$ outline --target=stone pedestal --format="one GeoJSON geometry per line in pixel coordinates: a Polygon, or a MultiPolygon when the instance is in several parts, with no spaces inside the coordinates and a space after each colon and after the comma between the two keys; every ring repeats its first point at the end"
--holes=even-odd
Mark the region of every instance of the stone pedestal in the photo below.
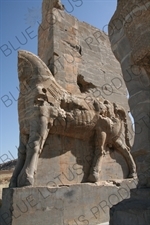
{"type": "Polygon", "coordinates": [[[110,213],[110,225],[149,225],[150,223],[150,189],[148,188],[146,189],[139,189],[131,190],[131,197],[128,199],[123,201],[115,206],[111,208],[110,213]]]}
{"type": "Polygon", "coordinates": [[[50,187],[29,187],[9,189],[3,189],[3,204],[0,213],[0,219],[1,225],[28,225],[26,224],[35,225],[84,225],[82,224],[91,225],[97,225],[109,221],[109,208],[121,201],[130,197],[130,189],[136,188],[136,180],[115,180],[117,181],[89,184],[91,183],[60,186],[50,187]]]}

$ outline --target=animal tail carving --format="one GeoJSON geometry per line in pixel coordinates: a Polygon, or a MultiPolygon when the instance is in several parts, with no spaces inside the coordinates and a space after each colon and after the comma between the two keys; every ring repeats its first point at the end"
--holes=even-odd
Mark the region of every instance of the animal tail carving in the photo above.
{"type": "Polygon", "coordinates": [[[127,118],[125,115],[124,121],[125,133],[125,137],[126,145],[131,149],[130,141],[129,137],[128,126],[127,122],[127,118]]]}

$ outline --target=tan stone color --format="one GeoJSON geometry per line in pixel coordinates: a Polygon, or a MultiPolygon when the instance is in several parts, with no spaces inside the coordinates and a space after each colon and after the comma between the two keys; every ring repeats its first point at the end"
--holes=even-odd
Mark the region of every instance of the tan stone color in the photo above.
{"type": "Polygon", "coordinates": [[[114,146],[125,158],[129,167],[130,172],[129,177],[133,177],[136,176],[136,167],[129,150],[127,133],[126,114],[124,109],[106,100],[98,99],[91,97],[91,101],[87,103],[85,94],[79,96],[70,94],[58,84],[53,76],[45,64],[40,58],[29,52],[25,51],[19,51],[18,67],[20,86],[20,93],[18,103],[18,107],[20,130],[20,144],[18,152],[18,161],[10,183],[10,187],[34,185],[34,175],[37,169],[38,158],[42,151],[45,142],[49,133],[52,134],[58,134],[83,140],[87,140],[91,137],[93,137],[95,141],[95,151],[88,181],[93,182],[98,181],[98,178],[101,168],[100,169],[101,157],[105,152],[106,147],[110,145],[114,146]],[[124,140],[120,137],[124,131],[124,140]]]}
{"type": "Polygon", "coordinates": [[[150,28],[150,1],[146,0],[131,0],[129,5],[129,1],[121,0],[118,3],[117,8],[113,16],[110,21],[109,26],[109,37],[111,44],[112,50],[116,58],[120,62],[123,74],[124,79],[129,93],[129,104],[131,113],[134,119],[135,125],[135,134],[134,143],[132,147],[132,153],[134,157],[137,167],[137,171],[139,180],[139,186],[144,186],[150,187],[150,28]]]}

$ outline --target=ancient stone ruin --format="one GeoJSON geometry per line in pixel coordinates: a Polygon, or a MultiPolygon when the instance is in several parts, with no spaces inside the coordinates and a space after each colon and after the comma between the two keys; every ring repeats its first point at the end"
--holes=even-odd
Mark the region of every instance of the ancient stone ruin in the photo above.
{"type": "Polygon", "coordinates": [[[113,55],[107,35],[91,25],[79,21],[74,17],[66,13],[60,1],[43,0],[42,11],[42,22],[39,27],[38,44],[38,56],[26,51],[18,51],[18,77],[20,84],[20,92],[18,102],[18,111],[20,130],[20,143],[18,151],[18,160],[8,188],[3,190],[2,207],[0,213],[2,224],[19,225],[31,224],[44,225],[50,224],[67,225],[87,224],[94,225],[109,221],[109,208],[122,200],[130,197],[130,190],[136,187],[137,183],[136,166],[131,151],[131,145],[134,138],[128,113],[127,93],[119,64],[113,55]]]}
{"type": "Polygon", "coordinates": [[[135,123],[135,137],[132,151],[137,167],[137,172],[139,181],[138,184],[139,189],[137,190],[131,191],[131,198],[120,203],[111,209],[111,218],[110,225],[118,224],[127,225],[133,224],[146,225],[150,224],[150,29],[149,31],[150,23],[150,1],[146,0],[129,1],[119,0],[117,8],[109,24],[109,34],[112,50],[117,59],[120,63],[125,81],[129,94],[129,103],[132,115],[133,115],[135,123]]]}
{"type": "MultiPolygon", "coordinates": [[[[89,168],[85,168],[82,174],[82,180],[77,182],[95,182],[99,181],[99,175],[102,169],[102,160],[109,148],[113,148],[121,154],[125,159],[129,169],[129,173],[127,177],[132,178],[136,175],[136,167],[130,152],[130,147],[127,132],[127,122],[126,113],[124,109],[118,105],[107,100],[102,100],[91,96],[90,102],[87,102],[88,94],[81,94],[77,96],[68,92],[58,84],[46,65],[42,61],[42,60],[31,53],[24,51],[20,51],[18,57],[18,66],[20,86],[20,94],[18,102],[18,106],[20,130],[20,145],[18,151],[18,161],[10,183],[10,187],[18,187],[34,185],[34,177],[37,172],[38,175],[38,159],[42,152],[46,151],[43,145],[46,145],[46,141],[50,142],[48,146],[53,146],[59,143],[56,139],[64,138],[62,139],[68,138],[68,141],[72,148],[71,153],[76,155],[76,149],[73,149],[75,142],[84,142],[88,150],[88,145],[93,144],[94,151],[91,151],[92,154],[89,168]],[[124,139],[120,136],[124,133],[124,139]],[[26,88],[28,84],[29,89],[26,88]]],[[[57,163],[53,169],[53,174],[60,165],[57,163]]],[[[78,153],[78,157],[83,154],[81,149],[81,153],[78,153]]],[[[56,146],[53,150],[53,154],[56,154],[55,150],[56,146]]],[[[42,166],[40,166],[41,173],[42,175],[42,166]]],[[[66,159],[62,159],[65,163],[66,159]]],[[[47,151],[52,151],[49,148],[47,151]]],[[[68,152],[70,149],[66,149],[68,152]]],[[[60,154],[58,154],[58,160],[60,154]]],[[[44,158],[49,158],[48,156],[44,158]]]]}

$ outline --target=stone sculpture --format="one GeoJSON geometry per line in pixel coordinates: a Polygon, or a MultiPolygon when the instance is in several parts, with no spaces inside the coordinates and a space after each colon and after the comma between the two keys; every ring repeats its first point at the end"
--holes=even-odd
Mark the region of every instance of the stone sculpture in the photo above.
{"type": "Polygon", "coordinates": [[[116,148],[125,158],[129,167],[130,172],[129,177],[136,177],[136,167],[130,152],[130,148],[127,133],[126,113],[123,108],[106,100],[98,99],[91,97],[90,101],[86,102],[87,95],[83,94],[78,96],[69,93],[58,84],[46,65],[40,58],[29,52],[25,51],[19,51],[19,60],[18,64],[20,87],[20,93],[18,102],[18,106],[20,130],[20,145],[18,151],[18,161],[10,182],[10,187],[17,187],[33,185],[39,156],[42,151],[45,141],[49,133],[52,134],[57,134],[87,140],[91,137],[93,137],[95,141],[95,151],[92,164],[89,175],[88,182],[94,182],[98,181],[98,175],[101,169],[101,157],[105,152],[106,148],[112,146],[116,148]],[[124,134],[123,138],[121,138],[121,134],[124,134]]]}
{"type": "Polygon", "coordinates": [[[130,1],[130,5],[127,1],[121,0],[117,3],[117,8],[113,16],[110,21],[109,26],[109,37],[111,44],[112,50],[118,61],[120,62],[124,78],[129,94],[129,102],[130,110],[134,119],[135,123],[135,136],[134,143],[132,149],[132,153],[135,159],[137,166],[137,170],[139,181],[139,186],[144,186],[150,187],[150,140],[149,136],[150,130],[150,106],[149,108],[150,100],[150,81],[149,77],[150,71],[150,41],[149,43],[150,35],[149,27],[150,25],[150,1],[146,0],[135,0],[130,1]]]}
{"type": "Polygon", "coordinates": [[[128,200],[124,200],[111,208],[110,211],[110,225],[118,224],[127,225],[146,225],[150,224],[150,173],[150,75],[150,23],[150,0],[132,0],[130,1],[118,0],[117,8],[109,24],[109,34],[112,50],[117,59],[120,63],[122,70],[125,82],[129,92],[129,104],[135,123],[135,137],[132,152],[137,166],[138,184],[138,189],[131,190],[131,195],[128,200]]]}

